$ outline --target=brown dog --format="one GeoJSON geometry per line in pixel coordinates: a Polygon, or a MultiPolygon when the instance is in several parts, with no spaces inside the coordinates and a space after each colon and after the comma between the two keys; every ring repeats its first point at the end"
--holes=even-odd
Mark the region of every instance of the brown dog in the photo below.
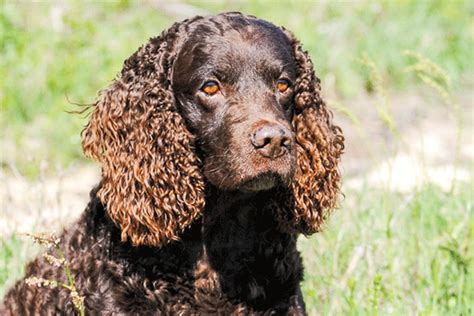
{"type": "MultiPolygon", "coordinates": [[[[102,182],[91,192],[91,200],[82,218],[61,236],[62,244],[87,315],[215,314],[305,314],[300,285],[304,269],[296,245],[297,235],[315,233],[335,205],[340,185],[338,162],[343,149],[343,138],[340,128],[332,124],[331,114],[320,97],[320,85],[307,54],[291,33],[268,22],[236,13],[226,13],[215,16],[194,18],[177,23],[141,48],[125,62],[121,75],[109,88],[103,91],[93,109],[90,121],[82,133],[84,152],[102,164],[102,182]]],[[[68,291],[64,289],[28,286],[23,279],[8,293],[0,310],[2,315],[53,314],[74,314],[75,310],[68,291]]],[[[65,281],[64,271],[38,258],[28,266],[27,275],[65,281]]]]}

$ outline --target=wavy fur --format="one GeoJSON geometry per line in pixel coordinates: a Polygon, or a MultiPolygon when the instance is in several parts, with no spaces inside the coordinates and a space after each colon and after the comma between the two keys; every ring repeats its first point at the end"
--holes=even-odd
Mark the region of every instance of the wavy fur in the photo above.
{"type": "MultiPolygon", "coordinates": [[[[298,40],[289,32],[257,18],[234,13],[226,13],[215,16],[195,18],[178,23],[142,47],[125,62],[122,72],[109,88],[101,92],[82,135],[84,153],[102,164],[102,181],[92,192],[90,202],[81,219],[62,234],[61,241],[79,294],[85,297],[84,306],[88,315],[306,315],[300,286],[303,276],[303,264],[296,246],[299,233],[308,235],[318,231],[336,205],[341,182],[338,164],[344,147],[341,129],[332,123],[332,115],[321,97],[321,88],[310,59],[298,40]],[[225,75],[246,86],[243,93],[232,87],[214,99],[199,92],[200,75],[207,78],[209,69],[220,70],[223,64],[232,70],[225,75]],[[271,150],[262,155],[262,146],[252,145],[249,135],[259,133],[265,128],[286,135],[285,142],[275,142],[281,155],[269,157],[271,150]],[[277,67],[294,82],[287,94],[276,92],[267,77],[277,67]],[[265,180],[267,187],[249,192],[242,189],[249,180],[254,181],[250,188],[259,188],[265,180]],[[260,45],[258,51],[253,49],[257,40],[260,45]]],[[[0,308],[0,315],[75,314],[67,289],[28,286],[23,278],[10,290],[0,308]]],[[[41,257],[28,264],[26,275],[67,282],[63,270],[49,264],[41,257]]]]}
{"type": "Polygon", "coordinates": [[[130,240],[133,245],[143,245],[158,246],[177,239],[179,235],[200,213],[204,205],[204,180],[200,170],[200,162],[194,151],[193,135],[189,132],[176,108],[173,92],[170,87],[169,77],[176,53],[180,31],[188,22],[176,24],[157,38],[151,39],[150,43],[141,48],[125,62],[121,75],[110,88],[104,91],[95,106],[89,123],[82,132],[82,142],[84,153],[102,163],[102,181],[98,196],[105,206],[111,219],[122,229],[122,241],[130,240]]]}

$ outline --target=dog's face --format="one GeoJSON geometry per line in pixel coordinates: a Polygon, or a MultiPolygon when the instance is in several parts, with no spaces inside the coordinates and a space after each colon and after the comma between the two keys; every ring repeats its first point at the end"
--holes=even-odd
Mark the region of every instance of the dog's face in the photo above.
{"type": "Polygon", "coordinates": [[[197,17],[176,23],[158,37],[153,38],[125,61],[121,74],[109,88],[103,91],[95,105],[89,122],[82,133],[83,152],[102,163],[102,181],[97,195],[106,208],[109,216],[121,229],[123,240],[129,240],[135,245],[158,246],[179,238],[179,234],[199,217],[209,196],[206,191],[209,183],[222,190],[260,191],[275,188],[275,195],[266,203],[286,231],[309,234],[318,230],[337,199],[340,183],[338,164],[344,145],[341,129],[332,124],[331,114],[321,98],[319,81],[315,75],[311,60],[297,39],[289,32],[257,18],[235,13],[225,13],[214,16],[197,17]]]}
{"type": "Polygon", "coordinates": [[[204,176],[215,186],[221,189],[254,191],[270,189],[281,182],[288,185],[293,177],[296,157],[295,146],[295,136],[291,123],[294,107],[294,86],[296,78],[296,66],[290,41],[282,30],[268,23],[255,22],[247,24],[231,24],[225,32],[205,26],[197,27],[188,37],[179,52],[172,71],[172,87],[178,102],[177,107],[184,117],[188,127],[197,138],[197,145],[202,153],[204,176]]]}

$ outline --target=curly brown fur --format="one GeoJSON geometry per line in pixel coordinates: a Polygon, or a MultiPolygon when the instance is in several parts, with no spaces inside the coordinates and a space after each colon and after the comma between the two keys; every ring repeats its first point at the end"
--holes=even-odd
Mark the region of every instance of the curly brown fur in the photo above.
{"type": "MultiPolygon", "coordinates": [[[[111,87],[103,91],[82,134],[84,153],[102,163],[102,181],[92,192],[90,204],[78,223],[63,233],[62,242],[79,294],[84,296],[86,313],[91,315],[184,314],[264,314],[306,314],[299,284],[303,275],[302,261],[296,247],[298,234],[310,234],[319,230],[336,203],[340,185],[338,163],[344,146],[341,129],[332,123],[332,116],[321,98],[319,83],[308,55],[291,33],[262,20],[236,13],[225,13],[216,16],[195,18],[178,23],[141,48],[125,62],[123,70],[111,87]],[[209,93],[204,88],[209,84],[218,86],[217,92],[209,93]]],[[[5,297],[0,314],[13,315],[75,313],[73,306],[66,290],[30,287],[21,279],[5,297]]],[[[28,266],[26,275],[65,281],[64,272],[39,258],[28,266]]]]}
{"type": "Polygon", "coordinates": [[[169,81],[171,68],[176,53],[175,42],[180,31],[188,22],[176,24],[158,38],[153,39],[127,60],[120,76],[109,89],[103,91],[89,122],[82,134],[84,153],[102,163],[102,185],[98,195],[108,208],[109,217],[122,228],[122,240],[129,238],[134,245],[159,245],[178,238],[179,233],[183,231],[199,214],[204,205],[204,181],[199,169],[199,160],[193,150],[193,137],[187,130],[175,106],[174,97],[169,81]]]}
{"type": "Polygon", "coordinates": [[[287,226],[298,227],[300,232],[307,234],[311,234],[320,230],[321,225],[336,204],[341,182],[338,164],[341,155],[344,149],[344,140],[341,129],[332,123],[332,114],[327,108],[321,96],[321,88],[319,79],[315,76],[312,63],[307,53],[302,50],[300,42],[287,30],[288,37],[292,40],[292,45],[297,63],[297,77],[295,93],[296,114],[293,118],[292,124],[296,133],[297,155],[297,166],[295,178],[292,184],[292,194],[283,194],[285,201],[279,201],[276,207],[284,218],[280,222],[287,226]],[[289,207],[292,211],[288,212],[289,207]]]}

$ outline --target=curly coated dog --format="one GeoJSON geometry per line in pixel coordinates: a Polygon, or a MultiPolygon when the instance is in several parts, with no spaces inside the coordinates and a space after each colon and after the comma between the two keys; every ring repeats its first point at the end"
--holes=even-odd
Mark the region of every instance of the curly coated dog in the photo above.
{"type": "MultiPolygon", "coordinates": [[[[84,153],[102,164],[102,180],[92,192],[90,203],[79,221],[62,234],[61,242],[79,293],[83,298],[86,315],[217,315],[276,314],[305,315],[305,307],[300,287],[303,274],[302,260],[296,247],[297,235],[317,232],[337,202],[340,186],[339,160],[344,147],[341,129],[332,123],[332,116],[321,97],[319,79],[315,76],[309,56],[289,31],[257,18],[236,13],[225,13],[214,16],[193,18],[176,23],[158,37],[153,38],[125,61],[121,74],[108,89],[103,90],[92,108],[91,119],[81,134],[84,153]]],[[[0,310],[1,315],[69,315],[77,313],[67,289],[31,286],[21,279],[7,294],[0,310]]],[[[66,280],[64,270],[48,263],[44,258],[38,258],[28,265],[26,275],[58,280],[66,280]]]]}

